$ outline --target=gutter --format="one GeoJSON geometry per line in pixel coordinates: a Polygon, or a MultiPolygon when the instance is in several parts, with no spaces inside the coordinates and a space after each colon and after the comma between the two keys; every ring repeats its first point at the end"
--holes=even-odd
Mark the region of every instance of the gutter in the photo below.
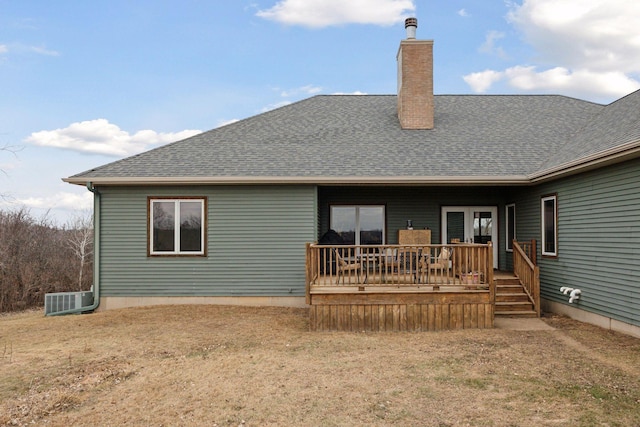
{"type": "MultiPolygon", "coordinates": [[[[525,185],[530,183],[529,178],[523,175],[493,176],[372,176],[368,177],[348,176],[212,176],[134,177],[98,177],[92,178],[94,183],[101,185],[127,186],[136,185],[270,185],[299,185],[303,184],[314,185],[387,185],[399,186],[428,185],[436,186],[447,185],[457,186],[490,185],[525,185]]],[[[69,177],[62,180],[71,184],[84,185],[86,178],[80,177],[69,177]]]]}
{"type": "Polygon", "coordinates": [[[86,182],[86,188],[94,194],[94,252],[93,275],[93,283],[92,287],[93,295],[93,304],[88,306],[46,314],[48,316],[58,316],[62,315],[83,313],[96,310],[100,303],[100,277],[99,273],[100,247],[100,231],[101,193],[94,187],[92,182],[86,182]]]}

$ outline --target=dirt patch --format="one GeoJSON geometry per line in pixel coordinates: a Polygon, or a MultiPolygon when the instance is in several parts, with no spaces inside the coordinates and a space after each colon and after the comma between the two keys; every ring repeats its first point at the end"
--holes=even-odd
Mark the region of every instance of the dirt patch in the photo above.
{"type": "Polygon", "coordinates": [[[437,426],[627,426],[640,425],[640,343],[638,339],[557,316],[543,319],[553,330],[517,330],[499,329],[412,333],[309,333],[306,309],[205,306],[168,306],[107,311],[95,314],[44,318],[41,311],[0,316],[0,425],[220,425],[414,425],[437,426]]]}
{"type": "Polygon", "coordinates": [[[543,330],[553,330],[554,328],[539,318],[520,318],[500,317],[494,318],[494,326],[498,329],[503,329],[524,331],[543,330]]]}

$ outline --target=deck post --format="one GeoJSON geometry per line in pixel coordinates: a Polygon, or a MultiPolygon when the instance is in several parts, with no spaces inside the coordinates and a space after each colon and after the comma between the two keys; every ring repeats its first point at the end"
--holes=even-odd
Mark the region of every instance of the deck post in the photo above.
{"type": "Polygon", "coordinates": [[[491,326],[493,326],[493,321],[495,313],[496,293],[496,286],[494,282],[493,272],[493,264],[494,266],[493,257],[493,251],[492,242],[488,242],[487,255],[487,263],[486,268],[487,274],[487,278],[486,280],[489,287],[490,295],[489,297],[492,309],[491,318],[491,326]]]}
{"type": "Polygon", "coordinates": [[[533,239],[531,241],[531,251],[530,258],[533,264],[536,265],[537,265],[537,254],[536,241],[537,240],[533,239]]]}
{"type": "Polygon", "coordinates": [[[541,314],[540,299],[540,271],[539,266],[536,265],[534,269],[533,276],[533,286],[532,286],[535,305],[535,309],[538,319],[541,314]]]}
{"type": "Polygon", "coordinates": [[[311,260],[312,254],[311,243],[306,242],[306,247],[305,270],[305,303],[310,306],[311,302],[311,276],[312,278],[311,267],[312,263],[311,260]]]}

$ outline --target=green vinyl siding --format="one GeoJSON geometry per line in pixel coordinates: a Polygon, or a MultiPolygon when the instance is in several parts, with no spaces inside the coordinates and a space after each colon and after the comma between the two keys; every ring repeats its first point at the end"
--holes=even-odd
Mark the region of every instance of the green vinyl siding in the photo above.
{"type": "Polygon", "coordinates": [[[274,186],[201,186],[195,187],[104,187],[99,189],[102,195],[100,280],[102,296],[304,296],[305,270],[305,243],[316,239],[316,187],[274,186]],[[147,200],[149,196],[169,197],[202,196],[207,198],[207,256],[147,256],[147,200]]]}
{"type": "Polygon", "coordinates": [[[581,289],[582,294],[575,307],[628,323],[640,326],[640,160],[633,161],[578,175],[555,182],[539,186],[523,194],[517,206],[517,234],[519,239],[535,239],[540,243],[540,197],[547,194],[557,194],[558,214],[558,257],[542,257],[538,245],[538,260],[541,270],[541,294],[543,298],[568,304],[568,297],[558,292],[561,286],[581,289]]]}

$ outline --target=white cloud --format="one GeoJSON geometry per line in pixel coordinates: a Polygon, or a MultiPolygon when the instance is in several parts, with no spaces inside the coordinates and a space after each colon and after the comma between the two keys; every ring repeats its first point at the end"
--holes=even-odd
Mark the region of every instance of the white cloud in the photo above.
{"type": "Polygon", "coordinates": [[[464,81],[471,87],[473,91],[479,93],[483,93],[487,91],[494,83],[502,79],[504,75],[504,73],[492,70],[487,70],[480,72],[472,73],[463,77],[464,81]]]}
{"type": "Polygon", "coordinates": [[[8,171],[18,168],[19,162],[15,161],[17,162],[4,162],[0,163],[0,174],[4,172],[5,173],[8,171]]]}
{"type": "MultiPolygon", "coordinates": [[[[523,35],[525,39],[536,52],[533,65],[516,65],[502,71],[488,70],[463,77],[473,90],[480,92],[487,91],[494,83],[503,80],[512,87],[532,91],[553,91],[579,97],[595,96],[600,99],[619,97],[640,88],[640,34],[637,29],[640,18],[640,2],[624,0],[525,0],[520,4],[511,2],[508,20],[523,35]]],[[[491,51],[494,47],[495,38],[487,38],[482,48],[491,51]]]]}
{"type": "Polygon", "coordinates": [[[533,67],[526,67],[518,66],[507,69],[504,74],[510,85],[518,89],[530,91],[537,90],[578,96],[587,94],[596,97],[606,97],[612,95],[621,96],[638,89],[639,85],[637,81],[618,71],[597,72],[586,69],[569,70],[563,67],[557,67],[539,72],[533,67]]]}
{"type": "Polygon", "coordinates": [[[343,0],[282,0],[268,10],[260,10],[255,14],[262,18],[279,22],[289,25],[299,25],[307,27],[316,28],[354,23],[359,24],[369,24],[387,26],[401,22],[415,10],[414,0],[351,0],[347,2],[343,0]]]}
{"type": "Polygon", "coordinates": [[[479,51],[485,53],[496,55],[501,58],[505,59],[507,56],[503,48],[499,46],[496,46],[497,41],[504,38],[505,34],[501,32],[493,30],[487,33],[485,38],[485,42],[480,46],[479,51]]]}
{"type": "Polygon", "coordinates": [[[293,102],[286,100],[285,101],[281,101],[276,103],[270,104],[260,110],[261,113],[267,112],[272,110],[286,106],[291,104],[293,102]]]}
{"type": "MultiPolygon", "coordinates": [[[[280,97],[285,98],[292,98],[297,99],[306,97],[320,93],[323,88],[309,84],[304,86],[299,87],[290,89],[283,89],[276,87],[271,88],[275,91],[279,91],[280,97]]],[[[260,110],[260,114],[269,111],[291,104],[294,101],[287,99],[267,105],[260,110]]]]}
{"type": "Polygon", "coordinates": [[[58,52],[54,50],[50,50],[43,47],[33,46],[29,47],[30,51],[35,53],[38,54],[48,56],[59,56],[59,52],[58,52]]]}
{"type": "Polygon", "coordinates": [[[321,92],[323,88],[316,86],[311,85],[308,85],[288,90],[284,90],[280,93],[282,97],[288,97],[297,96],[301,94],[304,95],[314,95],[321,92]]]}
{"type": "Polygon", "coordinates": [[[28,45],[20,43],[10,43],[10,45],[0,44],[0,54],[6,54],[10,52],[13,54],[21,55],[38,54],[36,55],[50,56],[55,57],[60,56],[59,52],[55,50],[49,49],[43,46],[28,45]]]}
{"type": "Polygon", "coordinates": [[[530,44],[537,49],[542,59],[554,64],[562,64],[570,68],[587,68],[600,71],[618,70],[624,72],[640,72],[640,33],[638,33],[638,23],[640,19],[640,2],[625,0],[525,0],[522,5],[513,6],[508,16],[509,20],[523,33],[530,44]]]}
{"type": "Polygon", "coordinates": [[[583,69],[577,70],[571,70],[561,67],[557,67],[543,71],[539,71],[533,66],[515,66],[502,71],[486,70],[482,72],[472,73],[463,77],[466,83],[477,93],[484,93],[496,82],[505,81],[508,85],[521,91],[532,92],[559,93],[580,98],[605,98],[613,96],[619,97],[638,89],[640,83],[621,72],[595,72],[583,69]]]}
{"type": "Polygon", "coordinates": [[[67,149],[81,152],[121,157],[136,154],[154,147],[186,138],[202,132],[198,130],[185,130],[175,133],[159,133],[152,130],[141,130],[132,135],[122,130],[116,125],[110,123],[105,118],[74,123],[65,128],[53,130],[46,130],[32,133],[26,140],[34,145],[67,149]]]}
{"type": "Polygon", "coordinates": [[[471,15],[464,9],[460,9],[457,13],[459,16],[464,17],[468,17],[471,15]]]}
{"type": "Polygon", "coordinates": [[[239,119],[232,119],[228,120],[225,120],[219,121],[216,127],[216,128],[225,126],[239,121],[239,119]]]}
{"type": "Polygon", "coordinates": [[[71,211],[90,210],[93,208],[93,194],[87,191],[82,193],[59,192],[53,195],[45,197],[31,197],[23,199],[18,199],[14,200],[14,204],[18,204],[28,208],[41,209],[58,209],[71,211]]]}

